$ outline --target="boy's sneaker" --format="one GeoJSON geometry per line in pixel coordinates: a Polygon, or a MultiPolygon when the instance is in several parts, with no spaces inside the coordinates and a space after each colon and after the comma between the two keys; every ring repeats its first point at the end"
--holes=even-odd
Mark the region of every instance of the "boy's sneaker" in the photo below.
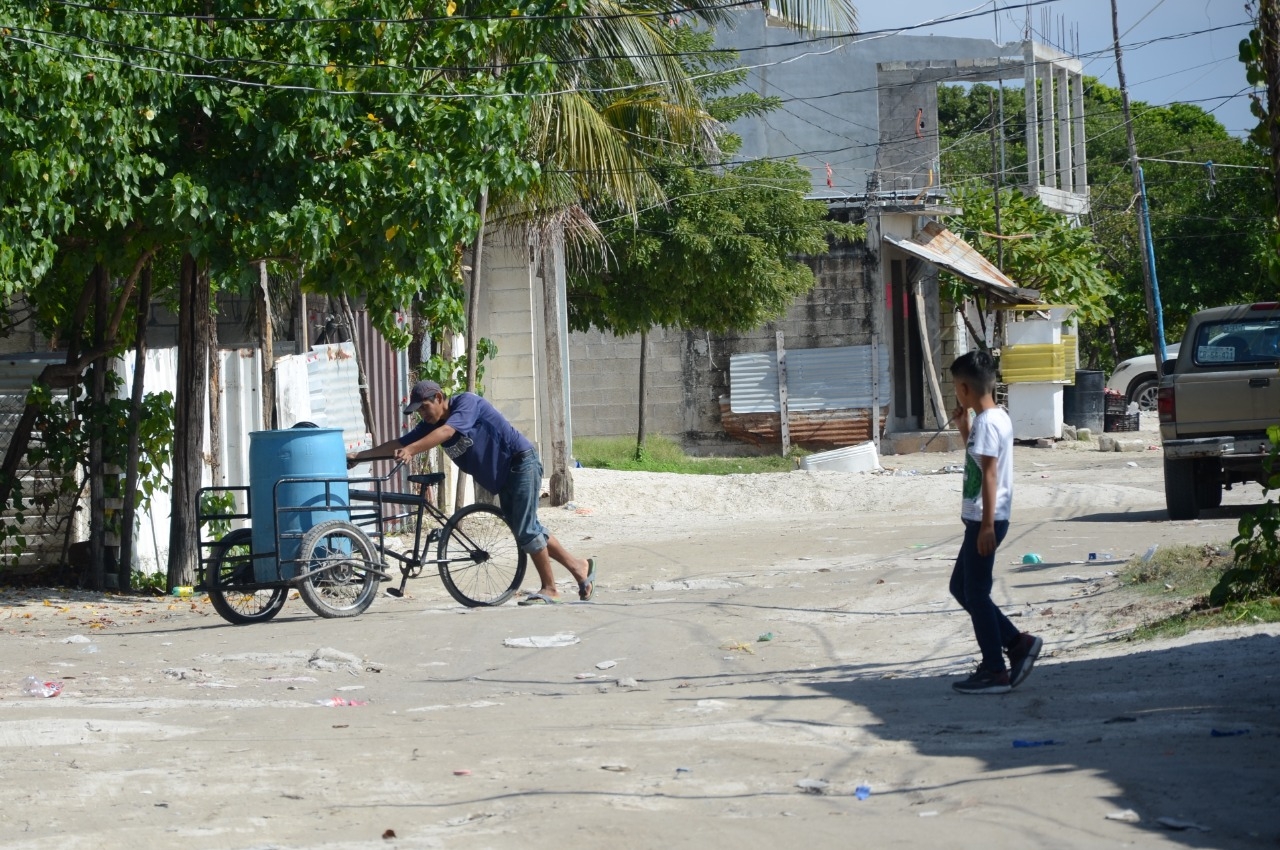
{"type": "Polygon", "coordinates": [[[992,672],[980,666],[967,680],[953,683],[952,687],[957,692],[967,694],[1003,694],[1011,691],[1010,677],[1008,671],[992,672]]]}
{"type": "Polygon", "coordinates": [[[1043,644],[1042,638],[1026,633],[1022,633],[1013,647],[1007,650],[1010,664],[1009,675],[1011,687],[1016,687],[1022,683],[1032,671],[1033,666],[1041,651],[1043,644]]]}

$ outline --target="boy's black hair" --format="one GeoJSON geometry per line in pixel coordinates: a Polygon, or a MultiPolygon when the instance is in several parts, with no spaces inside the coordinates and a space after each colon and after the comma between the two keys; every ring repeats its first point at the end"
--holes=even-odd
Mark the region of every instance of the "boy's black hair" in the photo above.
{"type": "Polygon", "coordinates": [[[952,377],[968,384],[972,389],[985,395],[994,393],[997,380],[997,372],[995,360],[988,351],[976,349],[958,357],[950,366],[952,377]]]}

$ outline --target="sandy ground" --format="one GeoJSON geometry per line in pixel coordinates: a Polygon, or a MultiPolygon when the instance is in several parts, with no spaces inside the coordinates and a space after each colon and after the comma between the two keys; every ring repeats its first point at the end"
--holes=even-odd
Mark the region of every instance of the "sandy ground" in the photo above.
{"type": "Polygon", "coordinates": [[[1280,836],[1276,764],[1280,761],[1280,628],[1253,625],[1149,643],[1124,639],[1153,607],[1116,582],[1117,562],[1157,545],[1225,543],[1258,489],[1238,490],[1197,522],[1169,522],[1164,515],[1159,452],[1105,454],[1065,447],[1016,450],[1015,522],[998,558],[997,600],[1046,641],[1046,654],[1025,684],[1007,697],[964,697],[948,687],[976,662],[969,622],[945,591],[959,536],[959,474],[928,474],[960,460],[948,454],[885,458],[900,474],[785,474],[708,478],[577,470],[574,506],[543,511],[543,520],[575,551],[600,557],[602,572],[596,601],[545,608],[461,609],[431,576],[412,583],[406,599],[381,598],[360,618],[323,621],[294,599],[272,623],[237,628],[222,622],[206,602],[112,598],[54,590],[0,595],[1,847],[399,847],[403,848],[724,847],[1275,847],[1280,836]],[[508,649],[506,638],[561,634],[578,640],[559,648],[508,649]],[[20,685],[28,674],[64,683],[56,699],[25,697],[20,685]],[[1116,561],[1088,562],[1089,552],[1111,553],[1116,561]],[[1027,552],[1041,554],[1042,564],[1021,565],[1027,552]]]}

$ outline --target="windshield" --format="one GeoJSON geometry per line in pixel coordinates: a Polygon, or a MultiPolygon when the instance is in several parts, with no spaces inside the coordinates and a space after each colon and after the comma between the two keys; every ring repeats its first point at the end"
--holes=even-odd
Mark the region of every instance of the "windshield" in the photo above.
{"type": "Polygon", "coordinates": [[[1201,366],[1230,365],[1242,363],[1272,364],[1280,361],[1280,316],[1273,315],[1222,322],[1206,323],[1197,330],[1194,352],[1194,362],[1201,366]]]}

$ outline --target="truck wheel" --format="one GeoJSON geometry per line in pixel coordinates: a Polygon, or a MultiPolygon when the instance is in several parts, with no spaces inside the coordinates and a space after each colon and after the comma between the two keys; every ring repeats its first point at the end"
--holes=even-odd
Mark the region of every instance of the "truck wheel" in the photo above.
{"type": "Polygon", "coordinates": [[[1196,479],[1196,501],[1201,508],[1213,509],[1221,506],[1223,497],[1222,470],[1221,461],[1216,459],[1205,459],[1197,462],[1195,475],[1196,479]]]}
{"type": "Polygon", "coordinates": [[[1196,461],[1183,459],[1173,460],[1166,458],[1164,462],[1164,484],[1167,510],[1171,520],[1187,520],[1196,519],[1199,514],[1199,506],[1197,498],[1196,461]]]}

